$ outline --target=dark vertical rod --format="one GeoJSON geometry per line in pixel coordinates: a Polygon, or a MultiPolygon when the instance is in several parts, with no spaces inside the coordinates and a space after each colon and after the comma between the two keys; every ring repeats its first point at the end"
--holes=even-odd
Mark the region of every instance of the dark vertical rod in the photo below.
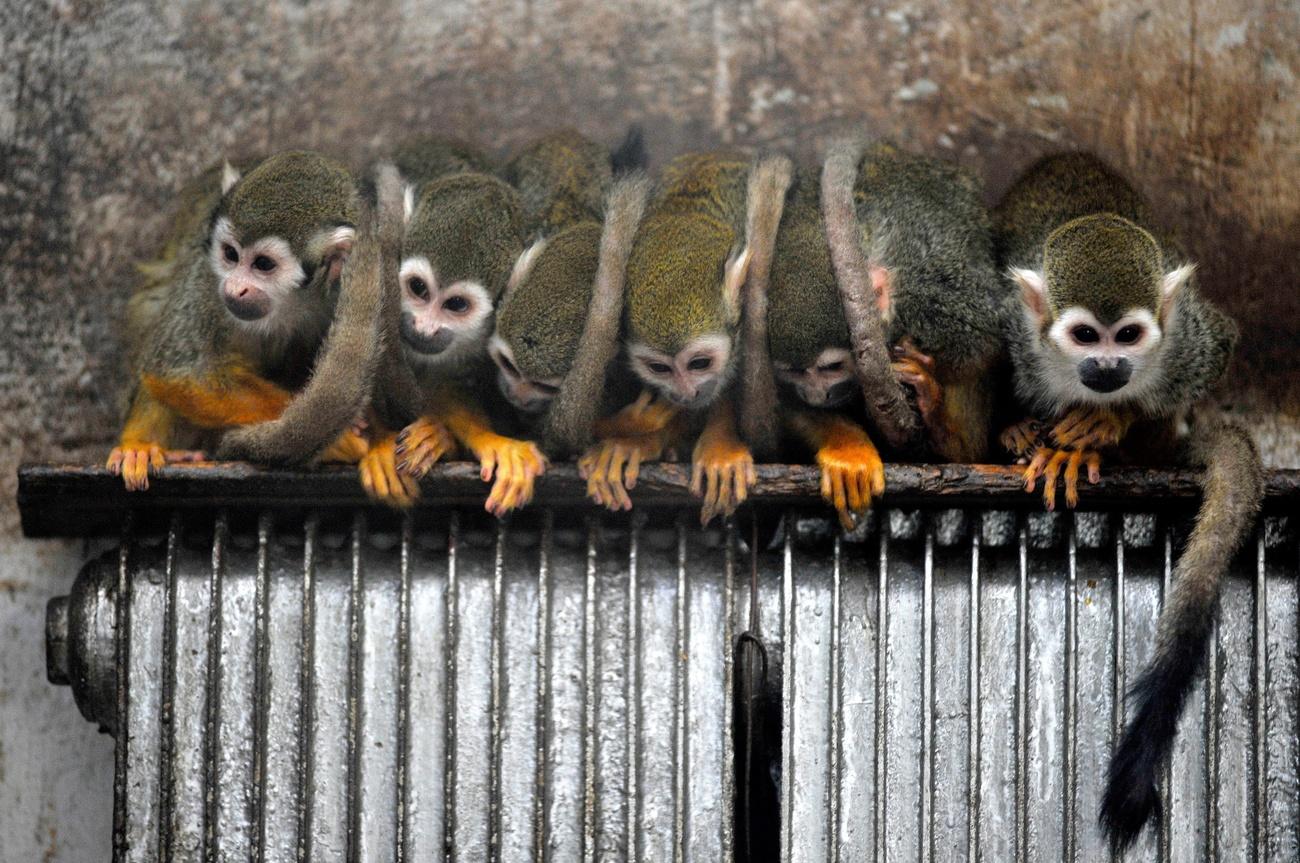
{"type": "Polygon", "coordinates": [[[934,669],[934,583],[934,566],[933,529],[927,525],[925,537],[922,608],[922,689],[921,693],[922,713],[920,774],[921,778],[919,822],[920,833],[919,858],[923,862],[932,859],[934,848],[933,828],[934,806],[934,669]]]}
{"type": "Polygon", "coordinates": [[[547,807],[545,803],[546,787],[546,721],[551,712],[551,693],[549,677],[550,664],[550,615],[551,609],[550,586],[550,555],[553,540],[554,512],[548,508],[544,513],[538,570],[537,649],[537,688],[536,697],[537,711],[535,728],[536,742],[536,759],[533,857],[537,860],[545,860],[548,831],[547,807]]]}
{"type": "Polygon", "coordinates": [[[639,671],[640,627],[638,578],[639,574],[638,550],[642,518],[634,515],[631,521],[627,595],[627,642],[625,650],[625,700],[627,712],[625,786],[627,855],[629,860],[639,860],[641,856],[638,823],[639,810],[638,765],[639,753],[637,744],[640,727],[640,686],[639,671]]]}
{"type": "Polygon", "coordinates": [[[487,845],[490,859],[499,859],[502,829],[501,825],[502,755],[502,694],[504,670],[503,632],[504,628],[504,556],[506,540],[506,527],[498,521],[494,557],[490,630],[489,750],[489,808],[487,845]]]}
{"type": "Polygon", "coordinates": [[[1267,786],[1268,764],[1268,719],[1267,715],[1268,671],[1268,644],[1267,586],[1265,546],[1263,532],[1261,528],[1256,534],[1256,565],[1254,599],[1254,665],[1255,681],[1253,702],[1254,712],[1253,758],[1254,790],[1254,859],[1260,863],[1266,859],[1268,836],[1268,805],[1267,786]]]}
{"type": "Polygon", "coordinates": [[[360,740],[363,658],[362,647],[365,622],[363,604],[363,540],[366,530],[364,515],[359,512],[353,518],[351,542],[351,570],[350,574],[348,640],[349,645],[347,741],[347,839],[349,860],[361,860],[361,811],[360,788],[362,764],[362,748],[360,740]]]}
{"type": "Polygon", "coordinates": [[[584,669],[583,767],[584,777],[583,834],[583,860],[587,863],[595,860],[596,828],[596,699],[599,676],[597,665],[596,630],[596,584],[598,524],[595,518],[588,520],[588,531],[584,593],[584,621],[583,625],[584,669]]]}
{"type": "Polygon", "coordinates": [[[115,623],[116,627],[115,662],[117,672],[115,684],[115,716],[113,846],[113,861],[123,861],[128,850],[127,823],[129,804],[127,789],[127,770],[129,762],[129,670],[132,579],[130,573],[131,559],[130,550],[134,542],[134,515],[129,511],[124,518],[120,538],[116,592],[115,623]]]}
{"type": "Polygon", "coordinates": [[[1063,790],[1063,853],[1065,863],[1075,863],[1077,852],[1077,823],[1078,764],[1077,749],[1078,702],[1078,591],[1077,568],[1077,523],[1072,522],[1068,540],[1067,580],[1066,585],[1065,654],[1066,660],[1064,690],[1064,759],[1063,770],[1065,786],[1063,790]]]}
{"type": "MultiPolygon", "coordinates": [[[[795,690],[796,669],[795,650],[796,633],[794,608],[795,600],[793,585],[792,533],[787,521],[783,550],[781,617],[782,621],[782,738],[785,742],[781,754],[781,796],[779,809],[781,822],[787,829],[779,831],[782,861],[789,861],[792,857],[795,839],[792,834],[794,787],[796,783],[795,746],[795,718],[794,707],[797,696],[795,690]]],[[[751,617],[757,617],[757,609],[753,607],[757,600],[756,593],[751,599],[751,617]]]]}
{"type": "Polygon", "coordinates": [[[875,807],[874,816],[874,859],[879,863],[884,863],[886,856],[887,774],[887,732],[886,687],[888,668],[888,606],[887,602],[889,539],[889,512],[881,512],[880,517],[878,579],[877,586],[877,621],[875,677],[875,700],[874,757],[875,761],[874,792],[875,807]]]}
{"type": "Polygon", "coordinates": [[[228,536],[227,514],[223,510],[215,521],[209,587],[209,607],[207,639],[207,661],[204,711],[205,715],[204,816],[204,860],[213,863],[217,860],[216,835],[220,791],[217,779],[220,754],[218,727],[221,701],[222,595],[225,561],[225,546],[228,536]]]}
{"type": "Polygon", "coordinates": [[[446,691],[444,745],[444,833],[442,845],[446,861],[452,860],[455,846],[457,758],[457,691],[458,609],[458,556],[460,541],[460,513],[454,510],[450,513],[448,525],[448,563],[444,602],[446,651],[445,661],[446,673],[446,691]]]}
{"type": "Polygon", "coordinates": [[[842,688],[843,684],[842,641],[842,537],[837,534],[833,546],[830,676],[831,702],[829,720],[829,768],[828,843],[828,863],[839,863],[841,845],[839,831],[842,796],[843,756],[842,688]]]}
{"type": "Polygon", "coordinates": [[[1015,844],[1018,860],[1029,860],[1028,835],[1028,613],[1028,564],[1027,559],[1028,545],[1027,528],[1022,527],[1019,538],[1019,558],[1016,606],[1017,633],[1016,637],[1017,659],[1015,694],[1016,757],[1015,766],[1015,844]]]}
{"type": "Polygon", "coordinates": [[[395,778],[395,798],[397,803],[394,856],[395,863],[404,863],[408,856],[410,807],[409,780],[408,772],[411,755],[411,727],[410,704],[411,669],[411,559],[414,528],[412,516],[408,513],[402,519],[401,535],[398,638],[397,725],[396,736],[397,758],[395,778]]]}
{"type": "Polygon", "coordinates": [[[253,762],[254,794],[250,795],[250,819],[254,827],[254,854],[257,861],[264,861],[266,856],[267,751],[269,746],[268,733],[270,701],[269,692],[269,620],[270,607],[269,574],[269,546],[273,523],[271,513],[263,511],[258,518],[258,551],[255,590],[255,622],[254,735],[253,762]]]}
{"type": "MultiPolygon", "coordinates": [[[[733,733],[734,710],[730,709],[735,687],[734,653],[735,637],[735,565],[737,532],[734,523],[729,525],[726,531],[723,594],[723,659],[725,706],[722,712],[722,759],[721,770],[722,800],[725,813],[735,812],[736,787],[734,766],[736,762],[733,733]]],[[[734,818],[724,816],[720,821],[720,850],[724,860],[734,860],[734,818]]]]}
{"type": "MultiPolygon", "coordinates": [[[[1172,857],[1171,826],[1174,804],[1172,789],[1172,756],[1166,760],[1162,770],[1160,794],[1166,809],[1165,817],[1159,820],[1157,827],[1158,854],[1160,863],[1171,863],[1172,857]]],[[[1164,532],[1164,561],[1161,588],[1161,608],[1167,602],[1170,594],[1173,566],[1173,541],[1171,528],[1166,526],[1164,532]]]]}
{"type": "Polygon", "coordinates": [[[178,620],[177,603],[178,582],[177,559],[181,537],[181,522],[179,512],[174,512],[170,520],[166,557],[166,585],[164,619],[163,652],[161,659],[160,757],[161,767],[158,804],[159,824],[157,860],[170,862],[173,858],[172,835],[175,771],[173,762],[175,746],[174,706],[177,680],[176,648],[178,620]]]}
{"type": "Polygon", "coordinates": [[[978,860],[980,841],[980,789],[981,763],[980,741],[981,727],[979,683],[981,644],[981,614],[980,610],[981,590],[981,537],[979,531],[973,531],[971,542],[971,565],[968,616],[969,637],[968,678],[968,815],[967,860],[973,862],[978,860]]]}
{"type": "Polygon", "coordinates": [[[1206,661],[1205,745],[1206,749],[1206,810],[1205,814],[1206,836],[1206,860],[1219,860],[1218,835],[1220,755],[1219,722],[1218,713],[1220,681],[1219,654],[1219,633],[1216,625],[1206,661]]]}
{"type": "Polygon", "coordinates": [[[297,863],[311,863],[314,853],[313,830],[313,814],[310,799],[314,792],[315,759],[312,744],[315,734],[315,701],[317,693],[317,679],[315,671],[315,600],[316,596],[315,573],[317,545],[319,533],[319,516],[314,513],[308,516],[304,526],[303,588],[302,593],[302,662],[300,670],[301,699],[299,709],[299,786],[297,790],[297,818],[298,824],[297,863]]]}
{"type": "Polygon", "coordinates": [[[686,778],[689,767],[687,747],[687,708],[686,658],[689,647],[687,628],[687,531],[684,518],[679,518],[677,525],[678,555],[675,619],[676,639],[676,654],[674,658],[674,701],[676,708],[674,747],[675,791],[674,796],[674,863],[683,863],[686,855],[687,784],[686,778]]]}
{"type": "MultiPolygon", "coordinates": [[[[1115,532],[1115,553],[1116,570],[1114,592],[1113,668],[1111,751],[1118,745],[1126,719],[1126,586],[1125,549],[1121,524],[1115,532]]],[[[1125,852],[1112,849],[1111,860],[1125,860],[1125,852]]]]}

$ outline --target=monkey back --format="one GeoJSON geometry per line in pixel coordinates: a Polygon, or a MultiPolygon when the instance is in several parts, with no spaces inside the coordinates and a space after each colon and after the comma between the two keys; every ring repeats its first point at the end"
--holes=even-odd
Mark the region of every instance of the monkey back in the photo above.
{"type": "Polygon", "coordinates": [[[612,180],[610,156],[605,148],[573,130],[567,129],[551,133],[533,142],[508,163],[502,176],[519,190],[526,228],[530,232],[549,233],[579,222],[602,219],[603,198],[612,180]]]}

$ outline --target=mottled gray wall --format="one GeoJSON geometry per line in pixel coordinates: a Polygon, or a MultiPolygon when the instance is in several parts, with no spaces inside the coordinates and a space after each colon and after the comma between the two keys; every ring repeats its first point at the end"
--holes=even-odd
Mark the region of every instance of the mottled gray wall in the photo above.
{"type": "Polygon", "coordinates": [[[132,284],[132,261],[149,253],[167,214],[169,196],[191,173],[219,158],[295,145],[325,149],[360,163],[411,131],[442,132],[505,150],[549,125],[572,124],[611,142],[633,121],[644,124],[654,158],[714,142],[775,144],[809,157],[834,132],[860,127],[981,170],[995,196],[1032,157],[1066,147],[1091,147],[1134,177],[1200,260],[1208,291],[1239,318],[1246,334],[1232,406],[1271,409],[1259,422],[1277,464],[1297,464],[1291,418],[1300,402],[1298,254],[1300,250],[1300,3],[1094,0],[1075,3],[885,2],[630,2],[463,0],[400,3],[0,2],[0,496],[0,539],[7,547],[0,584],[0,821],[5,859],[99,860],[108,841],[109,750],[76,716],[68,693],[39,683],[38,609],[65,579],[76,550],[16,544],[13,468],[22,460],[102,458],[116,420],[115,394],[124,379],[115,327],[132,284]]]}

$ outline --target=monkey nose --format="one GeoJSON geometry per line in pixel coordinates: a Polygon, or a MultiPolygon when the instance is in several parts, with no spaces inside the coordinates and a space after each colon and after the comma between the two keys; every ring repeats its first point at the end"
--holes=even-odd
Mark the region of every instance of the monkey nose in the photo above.
{"type": "Polygon", "coordinates": [[[829,388],[826,392],[824,399],[824,404],[829,407],[839,406],[850,399],[853,395],[854,389],[852,381],[840,381],[829,388]]]}
{"type": "Polygon", "coordinates": [[[246,287],[235,294],[226,294],[223,299],[228,311],[236,318],[241,321],[253,321],[265,317],[270,311],[271,304],[269,298],[261,291],[251,291],[246,287]]]}
{"type": "Polygon", "coordinates": [[[1121,388],[1129,381],[1132,371],[1130,363],[1125,359],[1120,359],[1113,366],[1103,367],[1094,357],[1081,362],[1078,368],[1079,379],[1086,387],[1100,393],[1111,393],[1121,388]]]}

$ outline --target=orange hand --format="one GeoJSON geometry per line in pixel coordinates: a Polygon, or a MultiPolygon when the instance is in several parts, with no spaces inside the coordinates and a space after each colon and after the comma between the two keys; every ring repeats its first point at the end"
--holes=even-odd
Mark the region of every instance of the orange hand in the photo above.
{"type": "Polygon", "coordinates": [[[671,435],[671,427],[666,427],[657,431],[645,434],[610,437],[598,442],[578,460],[579,474],[587,480],[587,494],[594,502],[613,511],[632,509],[632,502],[628,492],[635,487],[642,461],[654,461],[661,457],[671,435]]]}
{"type": "Polygon", "coordinates": [[[358,464],[367,455],[370,445],[366,438],[354,430],[347,430],[322,454],[320,461],[329,463],[358,464]]]}
{"type": "Polygon", "coordinates": [[[654,394],[648,390],[643,390],[640,396],[632,403],[611,416],[596,421],[594,431],[596,439],[644,435],[662,431],[681,413],[681,409],[665,400],[656,400],[654,394]]]}
{"type": "Polygon", "coordinates": [[[1043,426],[1039,421],[1032,418],[1027,418],[1004,430],[999,439],[1001,444],[1009,453],[1018,458],[1025,459],[1032,452],[1042,445],[1043,426]]]}
{"type": "Polygon", "coordinates": [[[168,463],[202,461],[206,455],[200,451],[164,449],[166,442],[171,438],[176,422],[175,414],[166,407],[156,402],[145,392],[138,392],[133,402],[130,413],[122,431],[119,445],[113,449],[106,461],[106,467],[115,474],[121,476],[128,491],[145,490],[149,487],[149,472],[155,472],[168,463]]]}
{"type": "Polygon", "coordinates": [[[252,424],[277,419],[292,398],[292,394],[244,368],[234,367],[212,380],[200,380],[193,378],[167,378],[146,374],[142,378],[143,387],[154,399],[173,410],[190,423],[201,428],[222,428],[252,424]]]}
{"type": "Polygon", "coordinates": [[[883,493],[885,486],[884,465],[877,450],[865,431],[855,424],[840,417],[828,417],[823,420],[824,439],[816,454],[816,460],[821,470],[821,492],[824,499],[836,509],[842,528],[852,530],[855,525],[855,518],[869,508],[873,499],[883,493]]]}
{"type": "Polygon", "coordinates": [[[1076,449],[1097,449],[1118,444],[1134,420],[1130,415],[1103,408],[1084,407],[1071,410],[1052,428],[1051,437],[1058,446],[1076,449]]]}
{"type": "Polygon", "coordinates": [[[1079,471],[1082,465],[1087,464],[1089,481],[1096,484],[1100,479],[1101,454],[1093,450],[1081,449],[1058,449],[1040,445],[1023,474],[1026,492],[1034,492],[1037,478],[1041,473],[1045,481],[1043,492],[1044,503],[1048,511],[1054,511],[1056,499],[1056,483],[1064,465],[1065,498],[1067,507],[1074,508],[1078,502],[1079,471]]]}
{"type": "Polygon", "coordinates": [[[544,473],[547,462],[544,456],[533,442],[506,437],[496,433],[483,413],[454,399],[449,399],[440,409],[442,419],[453,436],[474,453],[481,465],[481,477],[485,482],[495,480],[485,504],[486,510],[499,518],[514,509],[528,504],[533,498],[536,477],[544,473]]]}
{"type": "Polygon", "coordinates": [[[432,418],[422,417],[403,429],[397,438],[396,454],[399,460],[396,469],[409,477],[422,478],[441,457],[454,448],[454,442],[450,433],[442,423],[432,418]]]}
{"type": "Polygon", "coordinates": [[[892,364],[893,371],[900,382],[911,387],[916,395],[916,405],[926,426],[934,426],[943,406],[943,389],[935,375],[935,362],[933,358],[919,351],[910,339],[905,339],[893,348],[894,360],[892,364]]]}
{"type": "Polygon", "coordinates": [[[359,475],[363,487],[370,498],[397,508],[408,508],[421,496],[418,480],[398,472],[396,462],[397,434],[387,433],[371,445],[359,464],[359,475]]]}
{"type": "Polygon", "coordinates": [[[752,453],[736,433],[734,409],[730,401],[723,401],[713,408],[707,423],[696,444],[693,455],[692,493],[704,499],[701,514],[701,524],[706,525],[717,515],[730,516],[747,497],[757,478],[752,453]]]}

